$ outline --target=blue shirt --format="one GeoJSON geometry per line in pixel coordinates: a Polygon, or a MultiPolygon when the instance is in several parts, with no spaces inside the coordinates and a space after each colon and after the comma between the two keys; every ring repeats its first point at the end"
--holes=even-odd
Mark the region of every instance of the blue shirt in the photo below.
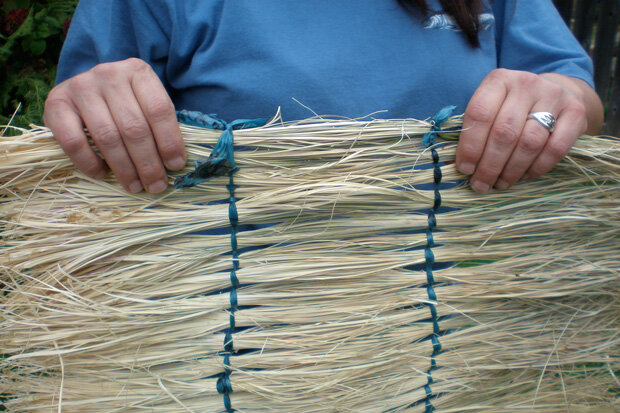
{"type": "Polygon", "coordinates": [[[524,1],[514,0],[497,0],[485,5],[481,15],[480,49],[469,46],[463,35],[443,13],[437,0],[427,2],[433,11],[428,17],[410,15],[396,0],[259,0],[81,0],[75,14],[60,58],[57,81],[61,81],[91,68],[97,64],[137,57],[149,63],[161,79],[177,108],[218,114],[224,119],[271,117],[280,106],[285,120],[305,118],[317,114],[359,117],[383,110],[372,116],[388,118],[427,118],[443,106],[454,104],[461,113],[482,79],[493,69],[501,67],[538,73],[554,72],[582,79],[592,85],[592,64],[549,0],[524,1]]]}

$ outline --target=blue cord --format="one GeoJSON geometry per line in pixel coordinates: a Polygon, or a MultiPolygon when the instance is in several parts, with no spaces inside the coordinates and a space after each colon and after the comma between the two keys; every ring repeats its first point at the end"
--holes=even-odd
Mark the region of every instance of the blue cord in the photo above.
{"type": "Polygon", "coordinates": [[[424,388],[426,394],[425,403],[425,413],[432,413],[435,409],[432,403],[433,393],[431,387],[433,381],[432,372],[437,366],[435,357],[441,352],[442,347],[439,338],[441,332],[438,322],[438,316],[436,307],[432,302],[437,302],[437,295],[434,288],[435,282],[433,272],[433,267],[435,262],[435,258],[432,249],[435,245],[433,233],[436,228],[437,224],[436,214],[441,205],[441,201],[440,186],[442,178],[442,173],[439,160],[439,155],[433,146],[436,142],[437,132],[441,131],[441,126],[450,116],[456,107],[454,106],[447,106],[442,109],[435,115],[431,119],[432,129],[424,135],[422,142],[425,147],[430,148],[433,164],[434,200],[432,208],[428,211],[428,225],[426,233],[427,239],[427,244],[424,251],[425,255],[427,283],[427,294],[430,302],[427,305],[430,311],[433,328],[433,332],[430,336],[433,348],[433,351],[430,358],[430,368],[426,371],[427,377],[427,383],[424,388]]]}
{"type": "Polygon", "coordinates": [[[237,275],[239,268],[239,255],[237,237],[239,219],[236,204],[234,174],[237,170],[234,158],[234,143],[233,130],[254,127],[262,126],[266,123],[266,119],[241,119],[228,123],[214,116],[191,111],[181,111],[176,114],[179,121],[186,124],[223,131],[209,157],[201,161],[196,161],[195,169],[189,173],[176,179],[174,184],[175,188],[185,188],[194,186],[212,177],[228,174],[230,183],[226,186],[229,192],[228,202],[229,206],[230,240],[232,257],[232,267],[230,271],[230,278],[231,286],[229,298],[229,325],[226,331],[223,344],[224,372],[220,373],[216,385],[217,392],[223,395],[223,402],[227,413],[235,412],[231,405],[230,395],[233,391],[230,379],[231,370],[230,358],[234,353],[233,335],[236,329],[235,314],[238,308],[237,290],[240,285],[237,275]]]}

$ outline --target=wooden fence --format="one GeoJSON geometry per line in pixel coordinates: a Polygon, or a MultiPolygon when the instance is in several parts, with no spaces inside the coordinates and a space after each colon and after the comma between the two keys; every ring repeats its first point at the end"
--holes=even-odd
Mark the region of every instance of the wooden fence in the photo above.
{"type": "Polygon", "coordinates": [[[606,122],[602,133],[620,137],[620,0],[554,0],[556,6],[584,48],[593,58],[595,70],[595,83],[597,91],[605,106],[605,115],[606,122]]]}

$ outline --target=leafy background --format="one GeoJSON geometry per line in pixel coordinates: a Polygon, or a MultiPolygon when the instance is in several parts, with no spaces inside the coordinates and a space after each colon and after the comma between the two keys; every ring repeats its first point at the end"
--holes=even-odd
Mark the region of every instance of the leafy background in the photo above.
{"type": "Polygon", "coordinates": [[[44,101],[49,91],[53,87],[56,74],[56,65],[65,36],[69,27],[72,14],[79,0],[0,0],[0,125],[7,124],[17,108],[22,104],[11,123],[15,126],[25,127],[32,123],[41,124],[44,101]]]}

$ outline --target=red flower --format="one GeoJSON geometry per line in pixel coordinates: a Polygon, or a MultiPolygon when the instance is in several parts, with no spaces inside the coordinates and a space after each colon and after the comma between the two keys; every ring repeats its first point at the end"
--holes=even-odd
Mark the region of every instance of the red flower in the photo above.
{"type": "Polygon", "coordinates": [[[10,11],[5,17],[3,30],[6,35],[10,35],[14,33],[21,25],[29,14],[29,10],[24,8],[21,8],[10,11]]]}

